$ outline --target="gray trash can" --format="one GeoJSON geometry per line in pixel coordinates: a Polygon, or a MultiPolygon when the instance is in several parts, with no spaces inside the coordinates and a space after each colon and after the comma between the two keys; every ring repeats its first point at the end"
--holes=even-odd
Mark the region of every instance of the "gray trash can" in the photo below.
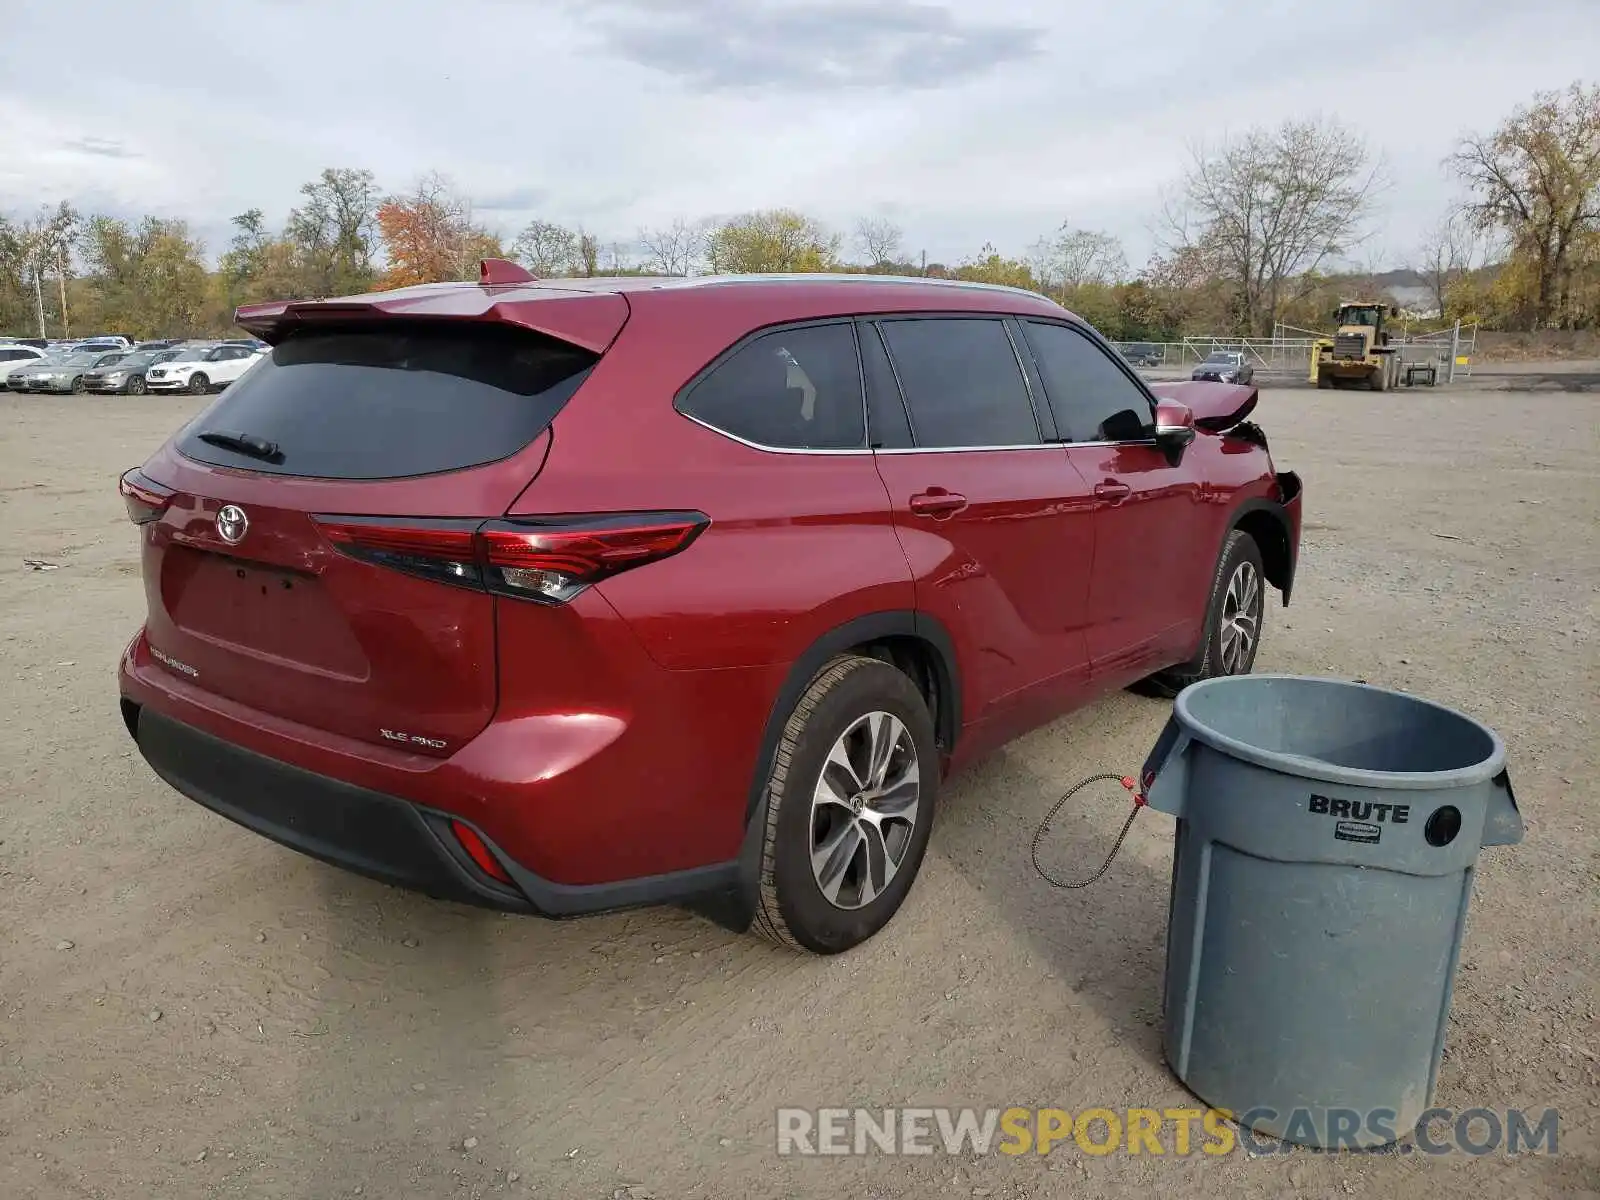
{"type": "Polygon", "coordinates": [[[1165,1053],[1175,1073],[1198,1097],[1254,1129],[1303,1145],[1352,1148],[1385,1145],[1410,1132],[1431,1103],[1479,848],[1520,842],[1522,825],[1504,764],[1504,745],[1492,730],[1459,712],[1401,693],[1335,679],[1258,675],[1210,680],[1185,688],[1141,775],[1150,808],[1178,817],[1170,899],[1165,994],[1165,1053]]]}

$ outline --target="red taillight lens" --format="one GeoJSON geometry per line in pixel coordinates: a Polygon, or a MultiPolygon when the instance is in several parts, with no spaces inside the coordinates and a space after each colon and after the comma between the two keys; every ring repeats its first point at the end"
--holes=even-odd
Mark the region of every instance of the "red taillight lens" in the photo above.
{"type": "Polygon", "coordinates": [[[588,586],[625,570],[671,556],[685,549],[709,522],[700,512],[549,519],[537,522],[496,522],[479,532],[490,589],[508,594],[559,602],[569,599],[588,586]]]}
{"type": "Polygon", "coordinates": [[[442,582],[477,588],[482,586],[475,537],[478,520],[423,521],[403,524],[385,519],[336,517],[316,519],[324,535],[337,549],[350,556],[442,582]]]}
{"type": "Polygon", "coordinates": [[[710,521],[703,513],[691,512],[633,514],[604,514],[486,522],[471,520],[404,521],[386,518],[316,517],[316,521],[331,544],[345,554],[430,579],[548,603],[564,603],[590,585],[625,570],[674,555],[688,546],[710,521]]]}
{"type": "Polygon", "coordinates": [[[494,879],[507,885],[514,886],[514,881],[504,867],[489,849],[481,837],[474,829],[463,822],[452,819],[450,823],[451,830],[464,850],[477,866],[494,879]]]}
{"type": "Polygon", "coordinates": [[[119,493],[123,498],[129,519],[138,526],[160,519],[175,493],[171,490],[153,481],[136,468],[126,471],[120,478],[118,487],[119,493]]]}

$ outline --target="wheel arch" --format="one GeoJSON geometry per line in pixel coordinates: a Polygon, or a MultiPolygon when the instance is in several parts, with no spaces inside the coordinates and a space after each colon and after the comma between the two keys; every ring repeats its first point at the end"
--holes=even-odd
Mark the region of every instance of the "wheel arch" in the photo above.
{"type": "Polygon", "coordinates": [[[1269,582],[1281,592],[1283,606],[1289,605],[1297,562],[1291,539],[1290,521],[1282,503],[1259,497],[1243,502],[1232,514],[1228,528],[1245,533],[1255,541],[1261,554],[1264,572],[1269,582]]]}
{"type": "Polygon", "coordinates": [[[946,755],[953,750],[961,728],[961,683],[953,641],[943,623],[932,615],[911,610],[889,610],[863,615],[844,622],[817,637],[794,661],[775,698],[765,722],[746,809],[746,822],[758,811],[785,722],[808,685],[828,661],[851,650],[883,660],[908,673],[929,701],[933,712],[936,741],[946,755]]]}

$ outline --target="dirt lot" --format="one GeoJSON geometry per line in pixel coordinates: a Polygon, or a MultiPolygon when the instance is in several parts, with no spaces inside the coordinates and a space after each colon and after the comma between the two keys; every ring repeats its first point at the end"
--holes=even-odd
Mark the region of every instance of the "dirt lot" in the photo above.
{"type": "MultiPolygon", "coordinates": [[[[1259,412],[1279,458],[1307,480],[1305,548],[1294,607],[1269,612],[1261,669],[1342,675],[1415,690],[1476,713],[1504,734],[1529,833],[1524,845],[1485,852],[1436,1104],[1562,1110],[1558,1156],[1094,1158],[1069,1145],[1041,1158],[778,1159],[773,1110],[789,1105],[1179,1106],[1192,1102],[1162,1064],[1158,1026],[1171,820],[1147,813],[1107,878],[1080,893],[1050,891],[1027,864],[1032,828],[1064,787],[1090,771],[1136,768],[1165,719],[1166,704],[1121,693],[1033,735],[951,784],[918,889],[889,931],[860,951],[828,961],[792,956],[672,910],[551,924],[452,907],[352,877],[274,846],[177,797],[143,766],[118,720],[112,666],[143,613],[133,545],[113,483],[195,409],[191,399],[0,399],[0,628],[6,720],[0,724],[0,1197],[531,1196],[636,1197],[1153,1195],[1570,1197],[1600,1192],[1600,948],[1600,819],[1595,816],[1600,395],[1460,390],[1377,395],[1293,390],[1266,394],[1259,412]]],[[[1124,816],[1121,799],[1100,794],[1060,821],[1049,855],[1064,870],[1099,861],[1124,816]]]]}

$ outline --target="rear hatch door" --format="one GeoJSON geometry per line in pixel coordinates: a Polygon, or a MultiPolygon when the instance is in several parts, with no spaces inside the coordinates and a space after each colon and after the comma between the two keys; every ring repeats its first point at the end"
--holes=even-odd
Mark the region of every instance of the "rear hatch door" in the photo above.
{"type": "Polygon", "coordinates": [[[445,756],[482,729],[494,712],[497,695],[494,602],[489,593],[451,579],[450,548],[471,563],[473,528],[503,512],[541,467],[554,416],[584,382],[600,353],[546,333],[490,321],[433,321],[380,317],[329,323],[303,321],[137,473],[134,483],[151,493],[142,549],[152,655],[192,684],[253,709],[354,738],[445,756]],[[419,538],[429,551],[429,578],[390,568],[419,538]],[[358,556],[338,536],[354,525],[365,529],[358,556]]]}

